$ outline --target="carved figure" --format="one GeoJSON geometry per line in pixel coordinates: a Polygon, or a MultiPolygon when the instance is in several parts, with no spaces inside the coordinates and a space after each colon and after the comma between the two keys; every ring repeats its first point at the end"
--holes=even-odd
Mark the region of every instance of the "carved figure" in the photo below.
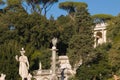
{"type": "Polygon", "coordinates": [[[120,78],[116,75],[114,73],[113,78],[114,76],[114,80],[119,80],[120,78]]]}
{"type": "Polygon", "coordinates": [[[56,46],[57,42],[57,38],[54,37],[52,40],[53,47],[54,46],[56,46]]]}
{"type": "Polygon", "coordinates": [[[18,62],[19,60],[19,74],[22,78],[22,80],[24,80],[26,77],[27,79],[29,67],[29,64],[27,56],[24,55],[25,51],[23,47],[21,51],[20,50],[21,55],[18,59],[18,55],[15,56],[17,57],[15,57],[18,62]]]}
{"type": "Polygon", "coordinates": [[[29,73],[27,77],[27,80],[31,80],[32,76],[30,73],[29,73]]]}
{"type": "Polygon", "coordinates": [[[0,80],[5,80],[6,75],[2,73],[1,72],[0,80]]]}

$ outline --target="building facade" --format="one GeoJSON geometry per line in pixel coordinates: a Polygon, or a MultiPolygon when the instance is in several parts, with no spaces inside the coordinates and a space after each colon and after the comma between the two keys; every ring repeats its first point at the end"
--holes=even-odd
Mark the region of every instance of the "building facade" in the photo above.
{"type": "Polygon", "coordinates": [[[94,42],[94,47],[95,47],[104,43],[106,43],[106,34],[107,30],[106,29],[107,23],[101,22],[103,23],[100,23],[96,24],[96,25],[94,29],[94,39],[95,37],[94,42]]]}

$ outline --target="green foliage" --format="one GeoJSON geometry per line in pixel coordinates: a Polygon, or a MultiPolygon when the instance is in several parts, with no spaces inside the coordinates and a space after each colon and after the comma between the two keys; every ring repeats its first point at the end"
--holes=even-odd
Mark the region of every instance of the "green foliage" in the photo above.
{"type": "Polygon", "coordinates": [[[109,40],[109,41],[112,45],[112,47],[109,51],[109,62],[113,71],[117,73],[119,73],[120,67],[119,65],[120,61],[119,63],[120,56],[119,58],[120,54],[119,56],[120,48],[119,44],[120,42],[119,43],[120,39],[119,35],[120,37],[120,32],[119,27],[120,29],[120,24],[119,19],[120,21],[120,15],[119,15],[115,17],[114,20],[113,19],[111,25],[108,26],[108,35],[107,33],[109,40]]]}
{"type": "Polygon", "coordinates": [[[36,70],[39,69],[39,64],[41,61],[42,65],[42,69],[50,69],[50,67],[51,59],[50,61],[51,55],[52,54],[50,50],[51,49],[41,48],[41,50],[38,50],[34,51],[34,52],[31,56],[31,66],[32,70],[36,70]]]}
{"type": "Polygon", "coordinates": [[[93,18],[97,18],[107,20],[113,19],[111,18],[115,17],[109,14],[96,14],[91,17],[93,18]]]}
{"type": "Polygon", "coordinates": [[[110,50],[111,46],[110,44],[105,44],[101,46],[98,46],[95,50],[95,55],[94,59],[91,59],[93,60],[89,63],[84,65],[84,64],[78,68],[77,72],[76,77],[78,80],[91,80],[89,79],[94,80],[92,79],[99,80],[106,80],[111,77],[112,77],[112,73],[111,75],[112,71],[110,64],[109,66],[109,63],[108,54],[109,56],[108,51],[110,50]]]}
{"type": "Polygon", "coordinates": [[[75,12],[77,12],[79,8],[85,8],[83,9],[87,8],[87,4],[82,2],[63,2],[59,4],[59,8],[65,10],[69,13],[70,18],[74,21],[75,16],[75,12]]]}
{"type": "Polygon", "coordinates": [[[104,22],[108,23],[110,21],[115,17],[109,14],[96,14],[92,16],[92,17],[94,21],[94,23],[100,23],[104,22]]]}
{"type": "Polygon", "coordinates": [[[69,16],[60,16],[57,20],[56,22],[58,27],[59,36],[57,37],[59,38],[58,47],[59,50],[58,51],[59,55],[65,55],[68,47],[69,41],[72,36],[75,32],[74,23],[70,18],[69,16]]]}
{"type": "Polygon", "coordinates": [[[17,5],[21,3],[20,0],[7,0],[8,6],[13,6],[17,5]]]}
{"type": "Polygon", "coordinates": [[[20,51],[21,47],[24,47],[26,51],[26,55],[28,56],[28,59],[30,63],[30,72],[32,72],[34,70],[38,69],[39,61],[41,61],[43,65],[43,69],[46,68],[46,69],[50,68],[50,59],[51,55],[50,50],[48,50],[50,43],[51,38],[52,40],[53,34],[56,35],[57,33],[57,28],[55,25],[55,21],[50,21],[45,18],[45,17],[38,15],[40,14],[35,13],[28,15],[24,10],[20,10],[24,8],[22,8],[14,6],[13,7],[12,9],[16,9],[14,10],[16,11],[10,10],[11,5],[6,8],[6,12],[1,14],[0,17],[0,53],[0,64],[3,64],[1,65],[0,66],[0,71],[6,74],[7,77],[5,78],[8,80],[13,79],[11,80],[16,80],[20,79],[20,77],[18,73],[18,63],[14,58],[17,53],[19,56],[19,49],[20,51]],[[40,49],[40,54],[39,54],[38,50],[39,51],[40,49]],[[14,27],[14,29],[10,28],[13,27],[14,27]],[[33,56],[36,55],[38,56],[33,56]],[[39,56],[41,57],[38,57],[39,56]]]}
{"type": "Polygon", "coordinates": [[[27,5],[31,5],[32,9],[31,7],[31,12],[36,12],[41,15],[43,13],[45,17],[47,13],[50,9],[54,3],[58,2],[58,0],[22,0],[25,1],[29,4],[27,5]]]}
{"type": "Polygon", "coordinates": [[[7,41],[5,41],[4,44],[0,45],[0,51],[1,49],[0,54],[0,58],[1,56],[0,61],[0,73],[2,73],[6,74],[6,78],[7,80],[12,79],[16,79],[17,80],[17,77],[20,77],[16,74],[18,74],[18,65],[16,60],[15,59],[15,55],[17,55],[19,53],[20,45],[17,41],[11,40],[7,41]]]}
{"type": "MultiPolygon", "coordinates": [[[[21,1],[17,0],[7,0],[7,6],[4,13],[0,13],[0,73],[4,73],[7,75],[6,78],[8,80],[20,80],[20,76],[18,74],[18,62],[14,59],[15,55],[20,55],[19,52],[22,46],[23,47],[24,47],[26,51],[26,56],[28,56],[28,59],[30,63],[30,72],[31,74],[33,70],[35,70],[39,68],[39,62],[43,63],[42,64],[42,68],[45,69],[49,69],[51,60],[50,58],[51,56],[51,51],[47,48],[51,48],[51,40],[54,36],[58,38],[58,42],[57,47],[59,50],[59,55],[63,55],[67,54],[73,67],[76,64],[82,59],[83,61],[83,65],[78,68],[76,76],[71,78],[70,80],[84,80],[97,79],[106,80],[111,77],[111,73],[114,71],[115,72],[120,73],[120,63],[119,59],[120,59],[119,55],[120,49],[119,43],[120,39],[120,29],[119,31],[120,25],[120,15],[117,16],[113,18],[114,17],[110,15],[102,14],[94,15],[92,19],[87,9],[87,5],[86,3],[78,2],[68,2],[60,3],[59,7],[62,9],[67,10],[68,12],[73,18],[69,17],[69,15],[65,16],[60,16],[56,21],[52,16],[50,20],[47,20],[46,17],[45,17],[40,14],[38,14],[40,9],[44,8],[43,11],[46,10],[45,14],[47,13],[47,9],[49,10],[48,6],[49,7],[53,5],[53,3],[57,2],[59,0],[35,0],[34,7],[33,4],[33,0],[31,3],[31,0],[27,0],[30,6],[31,5],[33,10],[33,14],[28,14],[21,5],[21,1]],[[95,49],[93,47],[94,40],[93,35],[93,21],[94,18],[98,18],[107,20],[111,20],[111,22],[109,26],[108,27],[108,34],[110,44],[99,46],[95,49]],[[42,7],[38,6],[38,4],[42,5],[42,7]]],[[[21,0],[24,1],[26,0],[21,0]]]]}
{"type": "Polygon", "coordinates": [[[72,65],[73,66],[78,63],[82,58],[85,64],[88,60],[88,58],[91,54],[92,56],[93,44],[93,40],[94,42],[92,35],[93,35],[92,30],[92,19],[90,17],[89,13],[88,13],[86,8],[79,8],[76,14],[75,23],[75,27],[74,25],[75,31],[75,33],[72,37],[69,42],[68,55],[70,59],[70,61],[72,65]]]}
{"type": "Polygon", "coordinates": [[[119,58],[120,60],[119,54],[120,50],[118,49],[120,48],[119,44],[114,44],[112,47],[112,49],[110,49],[109,54],[109,62],[113,70],[113,71],[117,72],[115,71],[119,70],[120,66],[118,64],[120,63],[119,58]]]}
{"type": "Polygon", "coordinates": [[[69,12],[67,13],[76,12],[76,8],[78,7],[82,7],[86,8],[87,6],[87,4],[82,2],[63,2],[59,4],[59,8],[63,9],[67,11],[69,12]]]}
{"type": "Polygon", "coordinates": [[[68,16],[64,16],[63,15],[59,16],[57,20],[57,24],[61,26],[66,24],[67,23],[71,22],[70,21],[70,18],[68,16]]]}
{"type": "Polygon", "coordinates": [[[120,25],[120,21],[119,23],[120,17],[120,15],[119,15],[114,18],[113,19],[111,23],[108,27],[108,34],[107,35],[109,39],[115,42],[118,42],[119,40],[120,30],[119,32],[120,25]]]}

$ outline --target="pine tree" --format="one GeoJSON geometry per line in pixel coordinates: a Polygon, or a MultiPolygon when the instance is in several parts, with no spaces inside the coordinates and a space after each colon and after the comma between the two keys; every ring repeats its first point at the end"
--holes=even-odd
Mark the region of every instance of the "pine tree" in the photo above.
{"type": "Polygon", "coordinates": [[[92,20],[89,13],[88,12],[87,8],[80,6],[81,7],[77,7],[77,11],[75,17],[75,27],[74,25],[75,29],[75,35],[73,35],[69,43],[68,53],[69,59],[70,57],[70,61],[73,67],[74,66],[75,66],[76,63],[77,65],[82,58],[83,63],[88,63],[90,60],[92,55],[93,47],[94,38],[93,37],[93,33],[92,29],[93,30],[92,26],[93,26],[92,20]]]}

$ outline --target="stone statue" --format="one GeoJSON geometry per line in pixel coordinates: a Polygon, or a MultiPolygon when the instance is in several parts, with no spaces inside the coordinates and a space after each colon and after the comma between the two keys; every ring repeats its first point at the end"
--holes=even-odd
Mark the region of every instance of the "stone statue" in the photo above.
{"type": "Polygon", "coordinates": [[[39,70],[41,70],[42,69],[42,65],[40,61],[39,66],[39,70]]]}
{"type": "Polygon", "coordinates": [[[27,77],[27,80],[31,80],[32,76],[30,73],[29,73],[27,77]]]}
{"type": "Polygon", "coordinates": [[[114,80],[119,80],[120,78],[116,75],[114,73],[113,78],[114,76],[114,80]]]}
{"type": "Polygon", "coordinates": [[[6,75],[2,73],[1,72],[0,80],[5,80],[6,75]]]}
{"type": "Polygon", "coordinates": [[[57,38],[54,37],[52,40],[53,47],[54,46],[56,46],[57,42],[57,38]]]}
{"type": "Polygon", "coordinates": [[[25,51],[23,47],[21,51],[20,50],[21,55],[18,59],[18,55],[15,56],[17,57],[15,57],[18,62],[19,60],[19,74],[22,78],[22,80],[24,80],[26,77],[27,79],[29,67],[29,64],[27,56],[24,55],[25,51]]]}

